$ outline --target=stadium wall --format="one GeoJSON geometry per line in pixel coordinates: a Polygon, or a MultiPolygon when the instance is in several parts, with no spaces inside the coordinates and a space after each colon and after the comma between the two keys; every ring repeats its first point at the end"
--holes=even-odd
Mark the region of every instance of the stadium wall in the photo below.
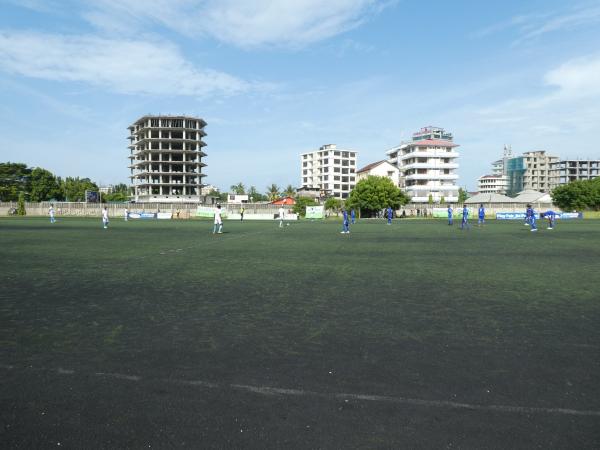
{"type": "MultiPolygon", "coordinates": [[[[147,212],[151,213],[166,212],[171,212],[174,219],[188,219],[195,216],[198,206],[205,206],[214,207],[214,205],[200,205],[196,203],[147,203],[115,204],[109,203],[105,204],[73,202],[42,202],[38,203],[26,202],[25,206],[26,214],[33,217],[47,216],[51,203],[54,207],[56,216],[75,217],[101,217],[102,207],[107,206],[109,217],[116,218],[123,218],[127,208],[130,213],[138,213],[147,212]]],[[[239,215],[242,205],[245,209],[245,218],[251,219],[254,214],[263,217],[272,217],[277,214],[281,205],[258,203],[256,204],[222,204],[222,209],[229,219],[240,219],[239,215]]],[[[7,216],[11,208],[17,208],[17,202],[0,202],[0,216],[7,216]]],[[[287,211],[292,209],[288,206],[283,206],[287,211]]]]}

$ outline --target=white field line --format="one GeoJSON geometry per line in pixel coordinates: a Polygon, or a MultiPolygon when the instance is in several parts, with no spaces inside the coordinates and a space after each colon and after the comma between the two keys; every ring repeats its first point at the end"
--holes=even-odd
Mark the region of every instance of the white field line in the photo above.
{"type": "MultiPolygon", "coordinates": [[[[266,396],[280,396],[311,397],[349,401],[357,401],[399,404],[432,408],[462,409],[477,411],[492,411],[505,413],[528,414],[552,414],[576,416],[600,417],[600,411],[590,410],[581,410],[566,408],[553,408],[509,405],[477,404],[440,400],[431,400],[392,396],[344,393],[327,393],[297,389],[237,384],[222,384],[199,380],[164,379],[162,383],[176,385],[183,385],[208,389],[229,389],[243,391],[266,396]]],[[[137,375],[114,373],[97,372],[93,374],[99,377],[138,382],[145,379],[141,376],[137,375]]],[[[30,369],[51,371],[61,375],[72,375],[76,371],[62,368],[56,369],[35,368],[31,366],[20,368],[7,364],[0,364],[0,369],[11,370],[25,370],[30,369]]],[[[157,381],[150,378],[145,378],[148,382],[157,381]]]]}

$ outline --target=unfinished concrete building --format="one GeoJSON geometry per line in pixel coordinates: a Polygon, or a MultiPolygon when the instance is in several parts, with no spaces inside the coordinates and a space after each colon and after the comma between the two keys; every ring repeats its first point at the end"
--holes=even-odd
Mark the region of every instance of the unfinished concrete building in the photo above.
{"type": "Polygon", "coordinates": [[[183,116],[161,116],[148,115],[140,118],[128,128],[130,132],[129,137],[130,161],[132,197],[136,202],[201,202],[202,178],[206,176],[201,169],[207,165],[201,159],[206,156],[202,149],[206,145],[201,138],[207,135],[204,131],[206,123],[202,118],[183,116]]]}

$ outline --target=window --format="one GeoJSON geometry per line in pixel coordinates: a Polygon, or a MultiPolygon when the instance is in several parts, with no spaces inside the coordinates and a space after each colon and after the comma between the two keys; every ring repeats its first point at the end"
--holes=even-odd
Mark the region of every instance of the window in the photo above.
{"type": "Polygon", "coordinates": [[[340,156],[340,152],[339,151],[335,151],[334,154],[336,156],[340,156]]]}
{"type": "Polygon", "coordinates": [[[334,172],[340,173],[338,172],[340,172],[340,168],[338,167],[334,167],[334,172]]]}
{"type": "Polygon", "coordinates": [[[340,163],[340,159],[334,159],[334,164],[335,164],[339,165],[340,163]]]}
{"type": "Polygon", "coordinates": [[[340,176],[334,176],[334,181],[340,181],[340,176]]]}
{"type": "Polygon", "coordinates": [[[342,168],[342,174],[348,174],[349,170],[348,168],[342,168]]]}
{"type": "Polygon", "coordinates": [[[334,184],[334,189],[340,189],[340,184],[334,184]]]}
{"type": "Polygon", "coordinates": [[[304,162],[303,165],[303,167],[307,167],[307,162],[304,162]]]}

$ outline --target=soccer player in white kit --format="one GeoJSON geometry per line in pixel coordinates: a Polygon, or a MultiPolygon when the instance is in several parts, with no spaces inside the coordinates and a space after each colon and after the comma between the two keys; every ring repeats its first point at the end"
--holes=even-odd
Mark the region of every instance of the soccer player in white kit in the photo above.
{"type": "Polygon", "coordinates": [[[102,221],[104,229],[107,229],[108,227],[109,221],[107,208],[105,206],[102,211],[102,221]]]}
{"type": "Polygon", "coordinates": [[[129,212],[128,208],[126,208],[124,214],[124,221],[128,221],[128,218],[129,212]]]}
{"type": "Polygon", "coordinates": [[[279,215],[279,226],[280,228],[283,227],[283,223],[285,214],[285,209],[282,207],[280,207],[278,211],[279,215]]]}
{"type": "Polygon", "coordinates": [[[221,206],[217,204],[217,208],[214,215],[214,221],[213,234],[217,233],[221,234],[223,226],[222,223],[221,210],[221,206]]]}
{"type": "Polygon", "coordinates": [[[52,203],[49,209],[50,223],[54,223],[56,222],[55,217],[55,213],[52,203]]]}

